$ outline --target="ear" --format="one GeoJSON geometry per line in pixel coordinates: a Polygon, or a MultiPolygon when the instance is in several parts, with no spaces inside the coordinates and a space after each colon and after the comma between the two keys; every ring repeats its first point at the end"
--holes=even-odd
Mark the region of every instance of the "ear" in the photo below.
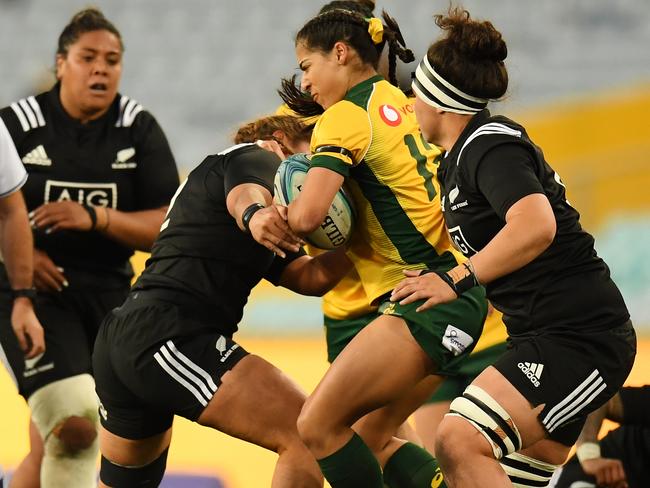
{"type": "Polygon", "coordinates": [[[338,64],[343,65],[347,63],[349,59],[350,55],[350,48],[345,42],[339,41],[334,44],[333,48],[333,52],[336,57],[338,64]]]}
{"type": "Polygon", "coordinates": [[[64,67],[66,58],[64,55],[58,54],[56,56],[56,76],[57,80],[61,80],[62,76],[62,72],[64,71],[64,67]]]}
{"type": "Polygon", "coordinates": [[[279,130],[275,130],[272,134],[272,137],[279,142],[283,144],[285,143],[286,139],[286,135],[283,131],[278,129],[279,130]]]}

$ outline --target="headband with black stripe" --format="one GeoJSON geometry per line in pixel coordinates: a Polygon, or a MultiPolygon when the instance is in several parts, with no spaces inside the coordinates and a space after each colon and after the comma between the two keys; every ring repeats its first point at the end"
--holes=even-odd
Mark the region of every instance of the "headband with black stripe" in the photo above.
{"type": "Polygon", "coordinates": [[[474,114],[481,111],[486,107],[489,100],[475,97],[467,94],[455,87],[434,70],[429,61],[426,54],[418,66],[412,84],[413,91],[425,102],[429,105],[451,112],[462,114],[474,114]]]}

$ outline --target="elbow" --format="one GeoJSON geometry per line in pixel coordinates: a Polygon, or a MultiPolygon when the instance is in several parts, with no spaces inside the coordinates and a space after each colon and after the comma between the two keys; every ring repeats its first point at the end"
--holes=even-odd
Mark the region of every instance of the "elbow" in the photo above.
{"type": "Polygon", "coordinates": [[[535,238],[536,246],[541,253],[547,249],[551,245],[555,238],[557,227],[555,218],[544,223],[538,227],[535,238]]]}
{"type": "Polygon", "coordinates": [[[311,233],[320,227],[326,216],[320,214],[320,212],[307,209],[304,212],[299,210],[292,212],[290,208],[289,219],[289,224],[292,230],[299,235],[303,236],[311,233]]]}
{"type": "Polygon", "coordinates": [[[328,286],[327,284],[318,284],[310,287],[302,292],[303,295],[317,297],[321,297],[331,290],[332,286],[328,286]]]}

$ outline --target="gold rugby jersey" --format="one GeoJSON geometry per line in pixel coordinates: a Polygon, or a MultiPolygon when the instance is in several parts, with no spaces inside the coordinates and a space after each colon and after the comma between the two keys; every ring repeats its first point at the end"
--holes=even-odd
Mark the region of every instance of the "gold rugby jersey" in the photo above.
{"type": "Polygon", "coordinates": [[[475,354],[498,344],[504,343],[508,337],[506,328],[503,322],[503,314],[492,307],[491,311],[486,318],[483,330],[479,339],[472,353],[475,354]]]}
{"type": "Polygon", "coordinates": [[[346,177],[357,212],[357,220],[348,253],[360,277],[368,299],[372,302],[388,292],[404,278],[402,270],[431,268],[443,271],[451,269],[464,259],[452,246],[445,228],[440,206],[439,187],[436,175],[440,151],[426,142],[420,132],[411,103],[405,94],[378,74],[351,88],[344,99],[327,109],[316,124],[311,142],[312,166],[328,168],[346,177]]]}

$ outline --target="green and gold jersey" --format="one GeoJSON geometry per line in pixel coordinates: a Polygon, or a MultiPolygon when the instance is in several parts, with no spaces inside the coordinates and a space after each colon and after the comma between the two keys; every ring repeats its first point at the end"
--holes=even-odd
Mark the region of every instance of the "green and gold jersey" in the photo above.
{"type": "Polygon", "coordinates": [[[480,337],[472,353],[475,354],[498,344],[505,343],[508,336],[506,328],[503,322],[503,314],[491,306],[484,323],[484,327],[480,337]]]}
{"type": "Polygon", "coordinates": [[[327,109],[316,124],[311,142],[312,166],[328,168],[345,176],[358,214],[354,233],[348,253],[362,282],[366,294],[371,303],[388,292],[404,278],[402,270],[432,268],[446,272],[464,259],[452,246],[445,228],[440,206],[439,187],[436,175],[440,151],[426,142],[420,132],[411,103],[404,93],[379,76],[375,76],[351,88],[345,98],[327,109]]]}

